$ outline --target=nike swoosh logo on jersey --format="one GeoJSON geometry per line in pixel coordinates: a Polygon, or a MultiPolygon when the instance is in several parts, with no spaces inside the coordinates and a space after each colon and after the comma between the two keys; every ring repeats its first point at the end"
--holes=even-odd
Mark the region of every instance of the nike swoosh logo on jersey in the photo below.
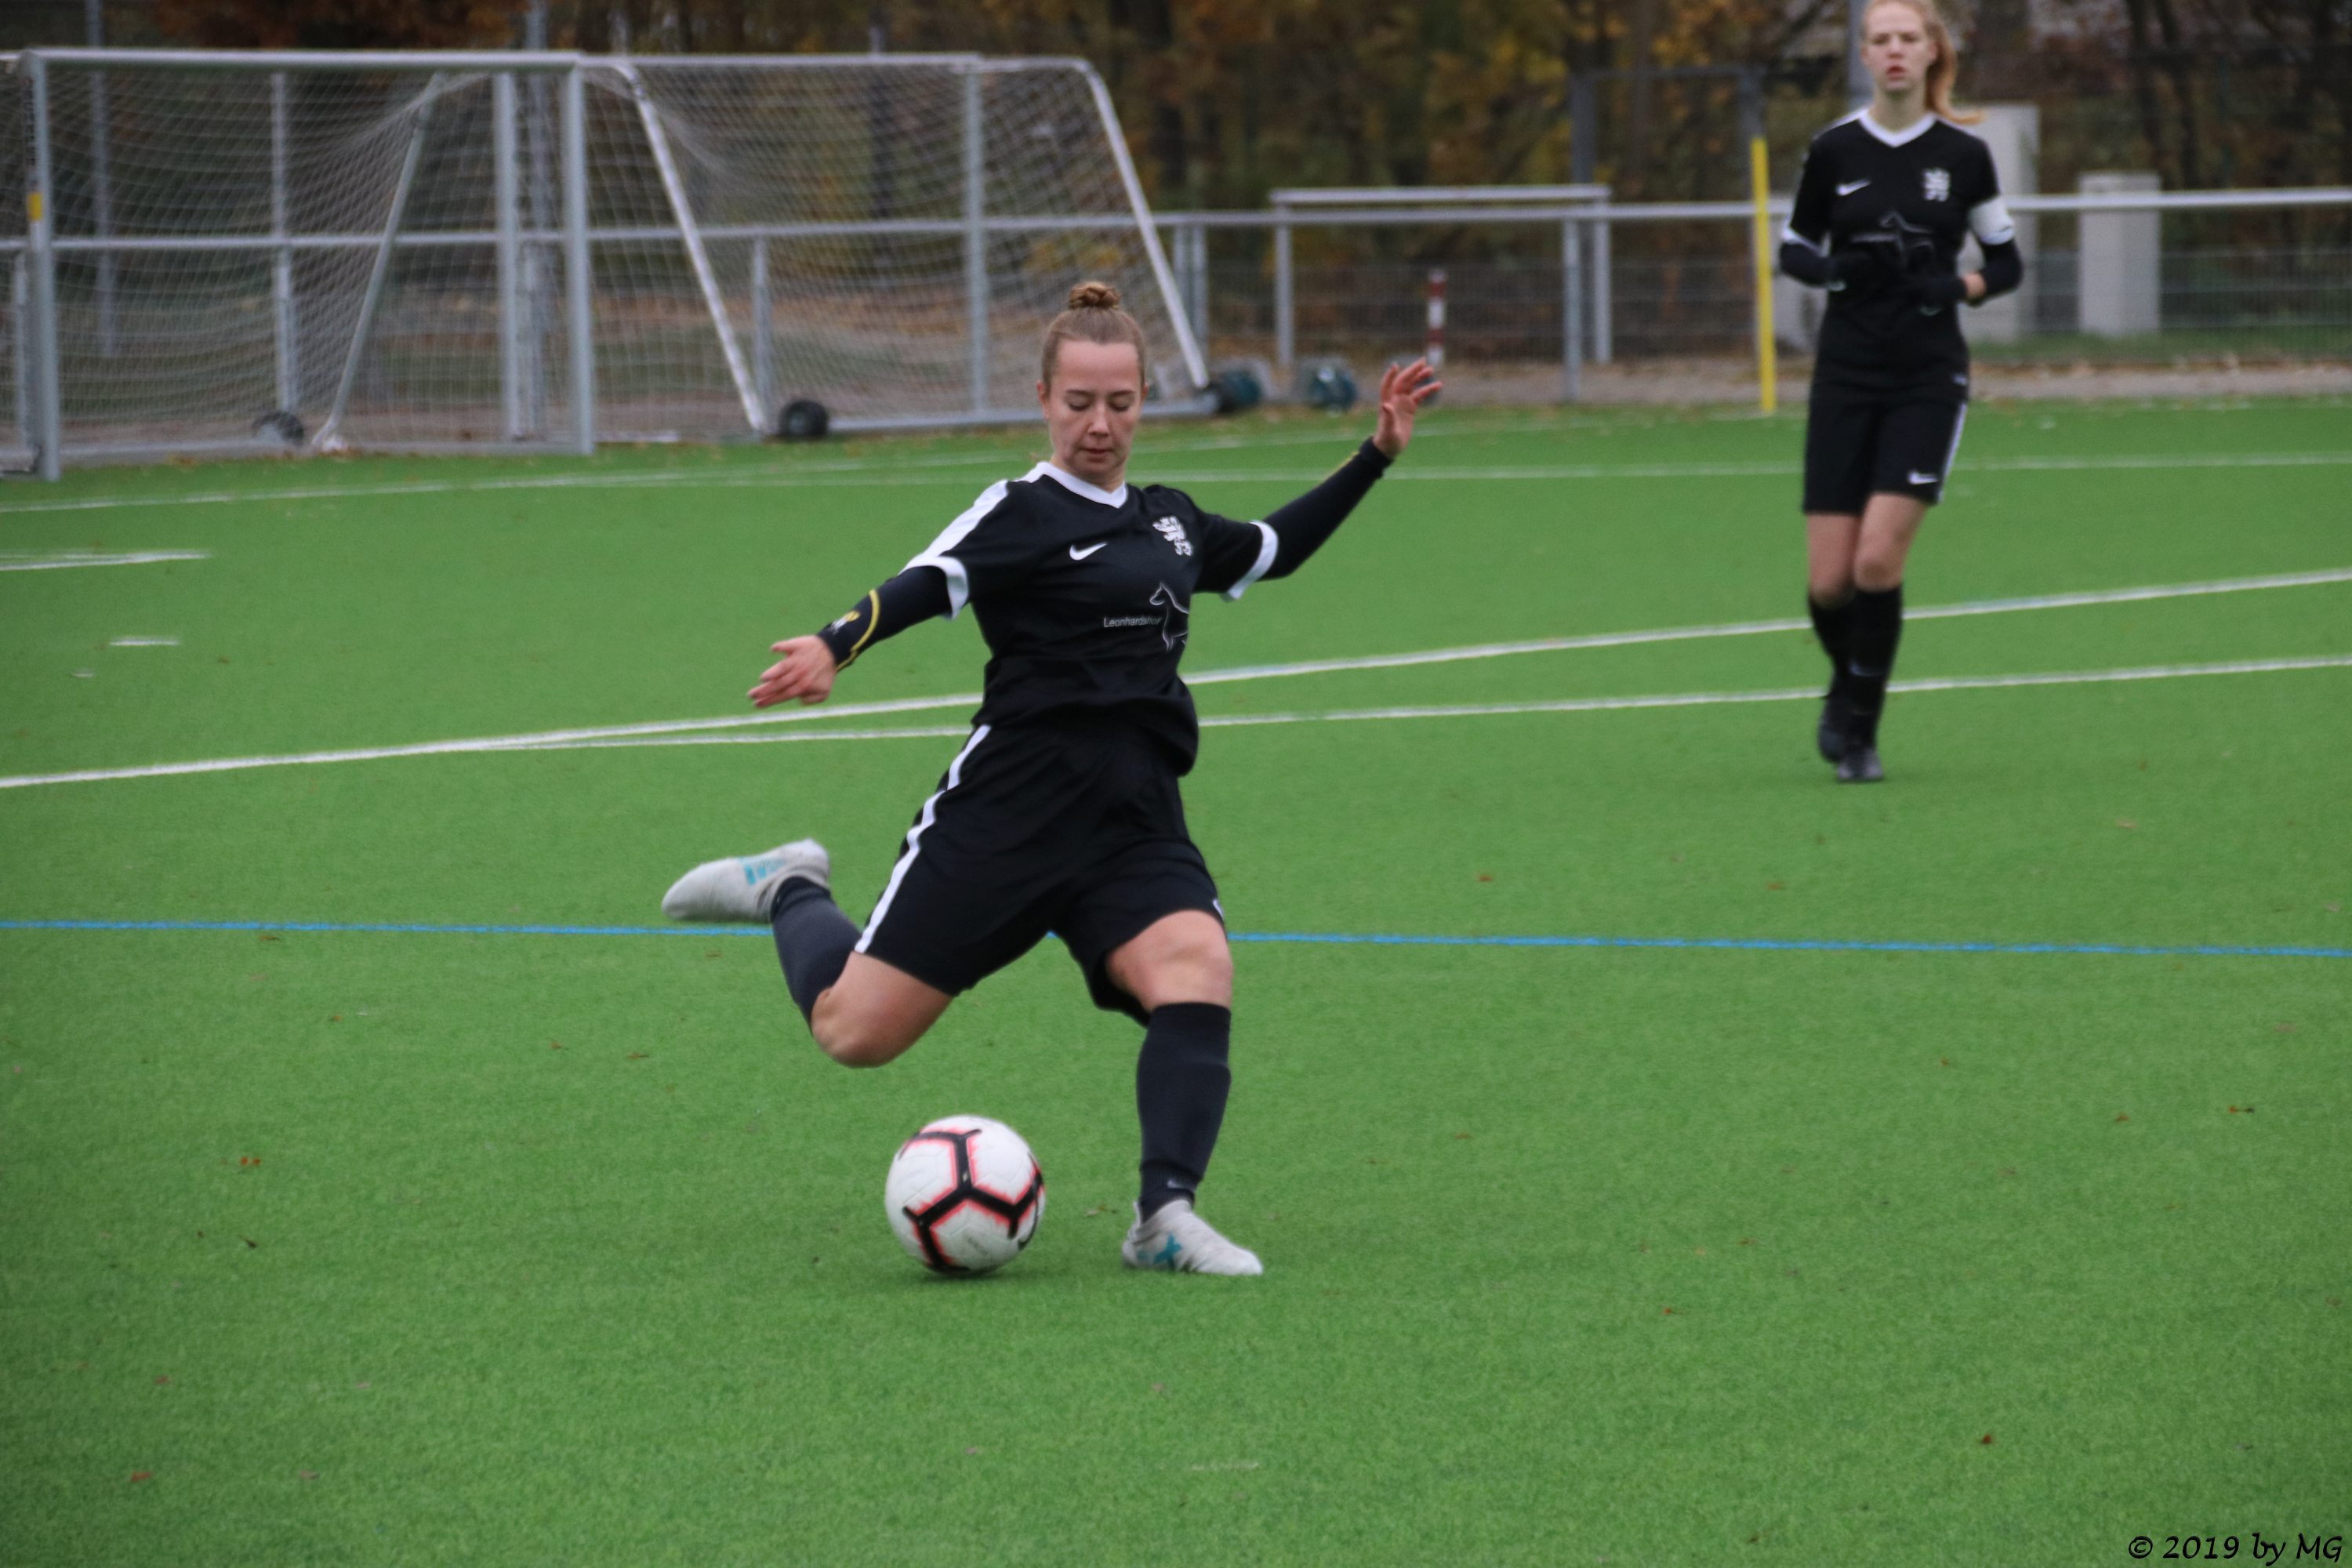
{"type": "Polygon", "coordinates": [[[1082,549],[1076,545],[1069,546],[1069,557],[1074,560],[1083,560],[1105,547],[1108,541],[1098,542],[1082,549]]]}
{"type": "Polygon", "coordinates": [[[1915,470],[1909,472],[1908,479],[1910,483],[1916,485],[1932,485],[1940,482],[1939,476],[1928,473],[1923,473],[1915,470]]]}
{"type": "Polygon", "coordinates": [[[1866,186],[1871,182],[1866,179],[1861,181],[1839,184],[1836,188],[1836,194],[1840,196],[1850,195],[1866,186]]]}

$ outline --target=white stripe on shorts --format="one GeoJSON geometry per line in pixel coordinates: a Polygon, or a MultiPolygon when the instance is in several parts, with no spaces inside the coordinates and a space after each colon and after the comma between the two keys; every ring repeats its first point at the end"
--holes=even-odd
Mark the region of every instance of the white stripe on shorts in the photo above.
{"type": "Polygon", "coordinates": [[[951,763],[941,788],[925,802],[916,824],[908,833],[906,850],[898,861],[882,895],[874,909],[854,951],[859,953],[866,952],[873,937],[888,910],[905,876],[917,857],[921,837],[935,821],[937,805],[945,794],[958,786],[964,763],[991,730],[989,725],[977,725],[966,744],[951,763]]]}
{"type": "Polygon", "coordinates": [[[1945,462],[1942,468],[1942,479],[1948,482],[1956,459],[1964,427],[1968,404],[1964,400],[1960,405],[1956,417],[1954,429],[1945,462]]]}

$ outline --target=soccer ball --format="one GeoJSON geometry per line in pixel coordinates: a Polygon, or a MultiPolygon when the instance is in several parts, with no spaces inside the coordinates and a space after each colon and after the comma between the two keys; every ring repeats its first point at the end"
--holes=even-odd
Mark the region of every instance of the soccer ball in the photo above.
{"type": "Polygon", "coordinates": [[[1034,1236],[1045,1210],[1045,1184],[1029,1144],[1007,1125],[979,1116],[951,1116],[927,1124],[902,1145],[891,1163],[886,1185],[886,1207],[892,1228],[908,1252],[928,1268],[944,1274],[984,1273],[1015,1258],[1034,1236]]]}

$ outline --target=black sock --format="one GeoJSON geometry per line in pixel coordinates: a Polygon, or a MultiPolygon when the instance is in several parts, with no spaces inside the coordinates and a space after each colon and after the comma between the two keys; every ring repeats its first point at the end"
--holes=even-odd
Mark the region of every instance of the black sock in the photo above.
{"type": "Polygon", "coordinates": [[[839,979],[859,935],[858,930],[837,907],[827,889],[806,878],[786,879],[775,895],[770,916],[774,940],[790,994],[805,1018],[811,1020],[818,997],[839,979]]]}
{"type": "Polygon", "coordinates": [[[1852,628],[1846,660],[1847,685],[1856,717],[1852,737],[1862,743],[1874,745],[1877,727],[1901,635],[1903,590],[1899,584],[1884,591],[1858,590],[1851,603],[1852,628]]]}
{"type": "Polygon", "coordinates": [[[1173,1199],[1192,1197],[1204,1175],[1219,1133],[1231,1079],[1228,1058],[1232,1016],[1229,1007],[1205,1003],[1171,1003],[1157,1008],[1150,1016],[1137,1068],[1137,1101],[1142,1133],[1140,1214],[1146,1216],[1173,1199]]]}
{"type": "Polygon", "coordinates": [[[1808,607],[1817,637],[1832,667],[1832,691],[1841,689],[1846,682],[1845,661],[1850,650],[1853,602],[1852,595],[1833,605],[1826,604],[1809,595],[1808,607]]]}

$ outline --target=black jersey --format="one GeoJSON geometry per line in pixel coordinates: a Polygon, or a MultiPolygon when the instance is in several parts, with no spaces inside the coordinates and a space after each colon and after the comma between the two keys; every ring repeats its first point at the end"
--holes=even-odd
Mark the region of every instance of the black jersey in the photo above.
{"type": "MultiPolygon", "coordinates": [[[[1949,274],[1970,231],[1987,246],[2014,239],[1990,150],[1983,141],[1937,116],[1927,115],[1901,132],[1888,132],[1865,110],[1832,124],[1814,138],[1803,164],[1786,237],[1829,255],[1846,247],[1864,231],[1888,226],[1890,214],[1932,238],[1937,269],[1949,274]]],[[[1953,308],[1924,309],[1894,290],[1834,289],[1830,296],[1817,353],[1817,374],[1904,379],[1967,368],[1967,352],[1953,308]]]]}
{"type": "Polygon", "coordinates": [[[1197,752],[1197,719],[1189,691],[1176,674],[1189,635],[1190,603],[1195,591],[1221,592],[1234,599],[1273,566],[1278,542],[1273,528],[1206,513],[1181,492],[1166,487],[1125,485],[1108,492],[1043,462],[1020,479],[997,482],[908,565],[935,567],[947,580],[951,617],[971,604],[991,652],[977,723],[999,727],[1078,714],[1132,722],[1166,744],[1180,772],[1188,771],[1197,752]]]}

